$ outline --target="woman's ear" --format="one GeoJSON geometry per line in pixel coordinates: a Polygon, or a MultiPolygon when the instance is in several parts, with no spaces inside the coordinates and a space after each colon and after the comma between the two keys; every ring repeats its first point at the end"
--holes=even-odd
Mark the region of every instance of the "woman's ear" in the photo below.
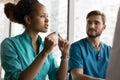
{"type": "Polygon", "coordinates": [[[31,19],[27,14],[24,18],[25,22],[25,24],[29,25],[30,23],[31,25],[31,19]]]}

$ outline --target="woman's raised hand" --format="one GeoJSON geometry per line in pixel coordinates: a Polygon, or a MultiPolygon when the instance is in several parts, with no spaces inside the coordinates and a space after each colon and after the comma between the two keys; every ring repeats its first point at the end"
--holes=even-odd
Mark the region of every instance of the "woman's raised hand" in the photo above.
{"type": "Polygon", "coordinates": [[[56,33],[57,32],[54,32],[50,34],[46,37],[45,38],[44,45],[44,49],[43,49],[46,53],[50,53],[55,46],[56,46],[56,42],[54,38],[54,37],[56,33]]]}
{"type": "Polygon", "coordinates": [[[62,53],[62,57],[68,57],[69,50],[69,46],[70,44],[68,43],[70,42],[64,39],[58,34],[58,43],[59,49],[60,49],[62,53]]]}

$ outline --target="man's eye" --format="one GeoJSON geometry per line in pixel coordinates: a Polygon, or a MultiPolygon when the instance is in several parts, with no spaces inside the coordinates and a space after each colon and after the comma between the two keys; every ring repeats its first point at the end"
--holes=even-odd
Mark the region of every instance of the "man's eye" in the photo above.
{"type": "Polygon", "coordinates": [[[95,22],[95,25],[98,25],[99,23],[100,22],[95,22]]]}
{"type": "Polygon", "coordinates": [[[92,24],[92,22],[90,21],[88,21],[88,24],[92,24]]]}

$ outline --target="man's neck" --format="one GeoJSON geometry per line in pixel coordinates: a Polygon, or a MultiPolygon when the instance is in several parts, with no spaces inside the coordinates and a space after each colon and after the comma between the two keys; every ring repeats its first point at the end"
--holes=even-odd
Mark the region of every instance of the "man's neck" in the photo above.
{"type": "Polygon", "coordinates": [[[87,37],[87,39],[96,50],[99,51],[100,49],[100,37],[93,38],[87,37]]]}

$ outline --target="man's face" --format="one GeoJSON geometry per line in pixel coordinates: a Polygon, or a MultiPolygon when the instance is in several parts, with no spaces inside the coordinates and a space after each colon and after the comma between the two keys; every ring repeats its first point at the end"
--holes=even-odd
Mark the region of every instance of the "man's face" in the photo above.
{"type": "Polygon", "coordinates": [[[106,25],[104,23],[103,25],[102,17],[99,15],[95,15],[88,17],[87,20],[86,30],[88,37],[93,38],[99,37],[104,29],[105,29],[106,25]]]}

